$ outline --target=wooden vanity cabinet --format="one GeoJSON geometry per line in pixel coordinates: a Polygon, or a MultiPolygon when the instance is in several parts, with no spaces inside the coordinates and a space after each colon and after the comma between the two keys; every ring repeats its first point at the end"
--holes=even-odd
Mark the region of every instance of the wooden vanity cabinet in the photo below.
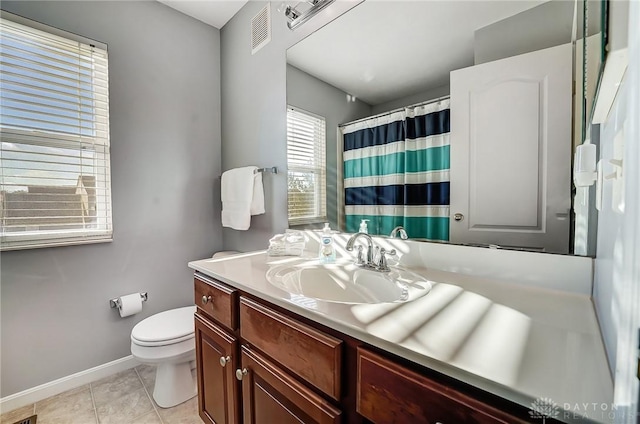
{"type": "Polygon", "coordinates": [[[200,416],[206,424],[301,424],[360,424],[364,423],[459,424],[515,424],[531,422],[528,409],[387,353],[308,319],[234,289],[206,276],[195,273],[195,300],[198,308],[195,317],[199,407],[200,416]]]}

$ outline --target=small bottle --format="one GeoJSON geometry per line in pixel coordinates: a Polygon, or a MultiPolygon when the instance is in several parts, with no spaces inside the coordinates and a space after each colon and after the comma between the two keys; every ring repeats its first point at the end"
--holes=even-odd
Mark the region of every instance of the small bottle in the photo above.
{"type": "Polygon", "coordinates": [[[359,231],[361,233],[369,234],[368,233],[368,229],[367,222],[370,220],[366,219],[362,219],[360,224],[359,231]]]}
{"type": "Polygon", "coordinates": [[[333,238],[329,224],[325,222],[321,238],[321,243],[319,255],[321,262],[326,263],[331,263],[335,262],[336,258],[336,253],[335,248],[333,244],[333,238]]]}

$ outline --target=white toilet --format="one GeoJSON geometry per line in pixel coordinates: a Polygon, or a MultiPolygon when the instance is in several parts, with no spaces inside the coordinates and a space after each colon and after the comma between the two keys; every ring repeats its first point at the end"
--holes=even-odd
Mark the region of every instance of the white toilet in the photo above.
{"type": "Polygon", "coordinates": [[[158,313],[147,318],[138,323],[131,331],[131,350],[133,357],[143,364],[157,365],[154,393],[153,397],[158,406],[168,408],[184,402],[197,394],[196,382],[191,370],[195,360],[195,349],[194,320],[195,306],[188,306],[158,313]]]}

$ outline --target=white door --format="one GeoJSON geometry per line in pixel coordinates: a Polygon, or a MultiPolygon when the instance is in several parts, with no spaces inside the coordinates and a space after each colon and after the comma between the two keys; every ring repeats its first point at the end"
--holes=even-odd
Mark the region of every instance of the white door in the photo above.
{"type": "Polygon", "coordinates": [[[453,243],[495,244],[500,246],[533,249],[549,252],[569,253],[571,195],[572,47],[567,44],[451,72],[451,176],[450,191],[451,203],[450,238],[453,243]]]}

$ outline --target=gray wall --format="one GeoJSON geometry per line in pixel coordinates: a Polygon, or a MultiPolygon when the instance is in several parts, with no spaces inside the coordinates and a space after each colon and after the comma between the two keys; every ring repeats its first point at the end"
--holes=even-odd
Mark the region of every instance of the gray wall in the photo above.
{"type": "Polygon", "coordinates": [[[326,155],[327,185],[326,189],[327,201],[327,218],[332,228],[337,229],[337,177],[336,173],[337,167],[337,151],[338,147],[337,136],[337,125],[372,115],[371,106],[359,100],[350,103],[346,99],[347,93],[316,78],[293,66],[288,65],[286,78],[287,104],[324,117],[326,124],[326,155]]]}
{"type": "Polygon", "coordinates": [[[444,96],[448,96],[450,93],[450,87],[447,83],[447,85],[435,87],[398,99],[372,106],[372,113],[373,115],[393,110],[399,108],[435,99],[444,96]]]}
{"type": "Polygon", "coordinates": [[[140,320],[156,312],[193,303],[192,277],[186,262],[208,256],[222,247],[219,202],[220,148],[220,66],[219,31],[156,2],[3,2],[2,9],[106,43],[109,51],[111,156],[114,239],[113,243],[7,252],[1,254],[1,397],[130,355],[130,330],[140,320]],[[138,291],[148,291],[149,297],[142,313],[123,319],[109,305],[110,298],[138,291]]]}
{"type": "Polygon", "coordinates": [[[475,65],[496,60],[571,42],[573,24],[574,2],[570,1],[557,0],[544,3],[534,8],[527,10],[516,15],[479,29],[475,32],[474,51],[475,65]]]}
{"type": "Polygon", "coordinates": [[[250,231],[240,231],[224,228],[223,235],[225,249],[244,251],[267,248],[269,238],[287,228],[286,136],[286,49],[335,17],[355,6],[358,2],[336,2],[294,31],[288,30],[285,16],[277,11],[278,2],[271,2],[272,30],[272,41],[254,55],[250,52],[250,21],[268,2],[250,1],[221,29],[222,138],[222,166],[224,171],[236,167],[252,165],[263,167],[277,166],[282,172],[276,175],[268,174],[263,175],[266,214],[252,217],[250,231]]]}

